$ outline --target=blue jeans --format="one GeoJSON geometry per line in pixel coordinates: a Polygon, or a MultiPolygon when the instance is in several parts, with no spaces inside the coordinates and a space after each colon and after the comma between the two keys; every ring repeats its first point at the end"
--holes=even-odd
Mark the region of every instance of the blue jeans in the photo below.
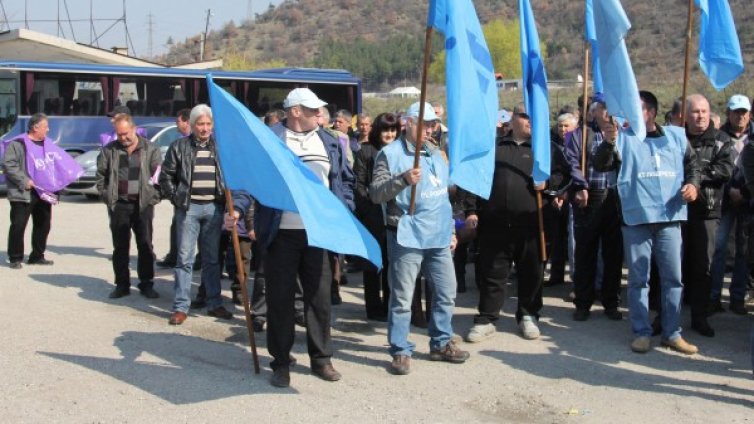
{"type": "Polygon", "coordinates": [[[711,300],[715,302],[719,301],[721,297],[728,247],[728,241],[731,231],[735,228],[734,238],[735,242],[735,252],[734,265],[731,284],[729,289],[731,302],[743,302],[746,294],[749,277],[746,254],[746,237],[745,233],[746,219],[746,213],[732,206],[722,214],[715,240],[715,249],[710,270],[711,278],[711,300]]]}
{"type": "Polygon", "coordinates": [[[178,251],[175,270],[175,296],[173,308],[174,312],[188,312],[190,304],[190,297],[195,249],[198,240],[201,247],[202,269],[201,281],[205,284],[208,310],[212,310],[222,305],[220,281],[220,270],[218,258],[220,237],[222,229],[224,208],[220,205],[215,203],[202,204],[190,203],[188,210],[176,209],[178,251]]]}
{"type": "Polygon", "coordinates": [[[625,259],[628,270],[628,284],[629,316],[634,335],[650,337],[652,332],[649,316],[648,300],[650,269],[652,257],[656,261],[660,275],[662,308],[661,319],[664,340],[671,341],[681,336],[680,322],[681,300],[683,285],[681,278],[681,257],[682,243],[680,222],[622,226],[625,259]]]}
{"type": "Polygon", "coordinates": [[[449,342],[453,333],[452,326],[452,318],[456,293],[455,273],[450,248],[422,249],[409,248],[398,245],[395,231],[387,231],[387,238],[389,261],[388,279],[390,287],[388,323],[388,339],[390,346],[389,351],[391,355],[402,355],[411,356],[416,345],[408,340],[410,331],[411,307],[417,276],[421,270],[427,281],[432,287],[432,299],[431,316],[428,328],[430,339],[430,349],[434,350],[441,349],[449,342]]]}

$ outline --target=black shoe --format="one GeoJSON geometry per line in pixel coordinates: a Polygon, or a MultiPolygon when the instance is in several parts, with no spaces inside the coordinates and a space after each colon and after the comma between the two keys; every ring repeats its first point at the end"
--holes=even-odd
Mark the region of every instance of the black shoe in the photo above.
{"type": "Polygon", "coordinates": [[[340,285],[344,286],[349,284],[348,278],[346,274],[344,272],[341,276],[339,283],[340,285]]]}
{"type": "Polygon", "coordinates": [[[657,315],[654,319],[651,325],[652,329],[652,336],[657,336],[661,334],[662,334],[662,327],[660,315],[657,315]]]}
{"type": "Polygon", "coordinates": [[[202,269],[202,265],[201,262],[194,262],[193,265],[192,270],[194,271],[198,271],[202,269]]]}
{"type": "Polygon", "coordinates": [[[240,289],[235,289],[237,290],[232,290],[232,302],[236,305],[242,305],[242,294],[240,289]]]}
{"type": "Polygon", "coordinates": [[[130,295],[130,287],[118,286],[116,286],[114,290],[109,294],[109,298],[114,299],[116,299],[124,297],[130,295]]]}
{"type": "Polygon", "coordinates": [[[710,316],[715,314],[716,313],[725,312],[725,308],[721,304],[720,300],[715,300],[717,301],[712,301],[708,306],[707,311],[707,315],[710,316]]]}
{"type": "Polygon", "coordinates": [[[258,332],[263,332],[265,327],[265,321],[259,320],[253,320],[252,325],[254,333],[255,332],[260,333],[258,332]]]}
{"type": "Polygon", "coordinates": [[[590,314],[590,311],[585,309],[576,309],[573,314],[573,319],[576,321],[585,321],[589,318],[590,314]]]}
{"type": "Polygon", "coordinates": [[[710,326],[706,318],[699,318],[692,321],[692,329],[702,335],[706,337],[714,337],[715,333],[714,329],[710,326]]]}
{"type": "Polygon", "coordinates": [[[331,304],[334,305],[338,305],[342,304],[342,299],[339,293],[335,292],[334,292],[332,293],[331,294],[331,304]]]}
{"type": "Polygon", "coordinates": [[[546,281],[543,284],[544,287],[551,287],[560,285],[565,284],[565,282],[563,278],[551,278],[546,281]]]}
{"type": "Polygon", "coordinates": [[[207,303],[206,302],[206,298],[197,296],[191,303],[190,306],[191,309],[200,309],[206,307],[207,303]]]}
{"type": "Polygon", "coordinates": [[[608,319],[618,321],[622,320],[623,316],[621,312],[616,308],[608,308],[610,309],[605,309],[604,313],[607,317],[608,319]]]}
{"type": "Polygon", "coordinates": [[[730,303],[729,310],[735,314],[740,315],[747,315],[747,311],[745,307],[745,303],[742,301],[734,301],[730,303]]]}
{"type": "Polygon", "coordinates": [[[216,308],[208,311],[209,316],[227,320],[233,319],[233,315],[230,311],[226,310],[223,306],[220,306],[216,308]]]}
{"type": "Polygon", "coordinates": [[[175,268],[176,265],[176,261],[167,258],[162,260],[155,263],[157,267],[164,268],[175,268]]]}
{"type": "Polygon", "coordinates": [[[42,258],[30,259],[27,262],[28,265],[52,265],[55,263],[51,260],[45,259],[44,257],[40,257],[42,258]]]}
{"type": "Polygon", "coordinates": [[[12,261],[14,262],[9,262],[9,268],[14,269],[21,269],[23,266],[21,262],[19,261],[12,261]]]}
{"type": "Polygon", "coordinates": [[[138,287],[142,296],[143,296],[150,299],[154,299],[159,298],[159,294],[153,289],[153,284],[151,281],[147,283],[140,283],[138,287]]]}
{"type": "Polygon", "coordinates": [[[375,314],[369,315],[368,313],[367,318],[369,320],[381,322],[387,322],[388,318],[386,314],[375,314]]]}
{"type": "Polygon", "coordinates": [[[270,380],[271,385],[276,387],[285,388],[290,386],[290,372],[289,367],[284,366],[273,370],[273,374],[270,380]]]}
{"type": "Polygon", "coordinates": [[[305,328],[307,327],[305,316],[302,314],[297,314],[295,317],[295,324],[305,328]]]}

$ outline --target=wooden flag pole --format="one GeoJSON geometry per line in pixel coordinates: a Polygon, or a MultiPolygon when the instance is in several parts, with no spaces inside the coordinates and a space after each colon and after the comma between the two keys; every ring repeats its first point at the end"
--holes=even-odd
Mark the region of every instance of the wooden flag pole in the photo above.
{"type": "Polygon", "coordinates": [[[583,86],[582,122],[581,145],[581,170],[585,179],[587,176],[587,167],[586,169],[587,155],[586,149],[587,127],[588,121],[587,116],[589,108],[588,95],[589,69],[590,43],[587,39],[585,42],[584,53],[583,86]]]}
{"type": "Polygon", "coordinates": [[[686,121],[686,101],[688,84],[690,63],[690,48],[692,35],[693,15],[694,7],[693,0],[688,0],[687,30],[686,33],[685,59],[684,68],[683,85],[681,101],[682,101],[681,110],[681,122],[683,127],[685,127],[686,121]]]}
{"type": "MultiPolygon", "coordinates": [[[[248,291],[246,281],[247,278],[244,264],[240,249],[240,245],[237,228],[233,225],[232,232],[232,243],[235,255],[237,278],[240,284],[246,324],[253,361],[255,374],[260,374],[260,367],[256,344],[255,335],[252,326],[251,309],[249,301],[248,291]]],[[[226,206],[228,213],[232,214],[234,210],[232,196],[230,189],[225,189],[226,201],[226,206]]]]}
{"type": "MultiPolygon", "coordinates": [[[[421,84],[419,112],[417,126],[414,160],[413,168],[416,169],[420,168],[420,154],[424,139],[424,108],[426,100],[426,92],[427,78],[431,48],[431,44],[433,31],[433,27],[427,27],[426,33],[424,55],[422,74],[421,84]]],[[[409,215],[413,215],[415,211],[416,189],[416,185],[412,185],[409,210],[409,215]]]]}

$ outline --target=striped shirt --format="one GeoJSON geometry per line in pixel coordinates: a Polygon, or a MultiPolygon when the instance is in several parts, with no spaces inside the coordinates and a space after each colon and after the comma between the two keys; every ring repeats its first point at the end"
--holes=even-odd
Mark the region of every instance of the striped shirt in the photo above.
{"type": "Polygon", "coordinates": [[[192,175],[190,198],[194,202],[210,202],[215,200],[216,196],[216,166],[214,156],[207,143],[203,144],[199,144],[197,148],[195,162],[192,175]]]}
{"type": "MultiPolygon", "coordinates": [[[[328,155],[323,142],[316,130],[305,133],[301,133],[286,129],[286,144],[291,150],[295,154],[301,159],[313,173],[327,187],[329,187],[329,174],[331,166],[328,155]]],[[[279,229],[305,229],[299,214],[291,212],[283,212],[279,229]]]]}
{"type": "Polygon", "coordinates": [[[118,157],[118,201],[135,202],[139,200],[139,180],[141,165],[141,146],[139,145],[134,152],[129,155],[126,149],[119,142],[118,157]]]}

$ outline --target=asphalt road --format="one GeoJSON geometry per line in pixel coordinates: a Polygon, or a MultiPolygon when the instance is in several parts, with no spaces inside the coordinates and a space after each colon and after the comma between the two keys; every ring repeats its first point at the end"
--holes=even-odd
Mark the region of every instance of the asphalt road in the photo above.
{"type": "MultiPolygon", "coordinates": [[[[612,322],[603,316],[598,306],[587,323],[571,320],[572,305],[564,301],[569,287],[546,288],[540,341],[526,341],[517,334],[513,315],[516,299],[507,300],[495,337],[478,344],[462,344],[473,356],[461,366],[427,361],[428,341],[425,330],[411,328],[418,348],[409,376],[393,376],[387,372],[386,324],[365,320],[359,274],[349,274],[350,284],[343,289],[344,304],[333,308],[334,365],[344,376],[339,383],[324,382],[310,374],[304,333],[299,327],[293,354],[298,359],[289,389],[277,389],[267,383],[271,375],[264,333],[257,334],[263,373],[254,375],[241,308],[235,307],[236,318],[229,322],[208,317],[203,309],[192,313],[181,327],[168,326],[173,290],[172,270],[158,270],[155,287],[162,297],[156,300],[145,299],[134,289],[128,298],[113,300],[106,297],[112,288],[111,242],[104,205],[68,195],[54,210],[47,257],[55,261],[52,267],[28,266],[16,271],[0,265],[0,319],[3,329],[0,350],[0,416],[3,422],[364,422],[634,423],[703,422],[737,423],[754,422],[754,391],[749,350],[752,319],[727,312],[710,318],[718,336],[710,340],[688,330],[684,337],[701,348],[699,354],[687,357],[659,347],[659,338],[653,338],[653,351],[643,355],[630,352],[631,335],[628,321],[612,322]]],[[[458,296],[454,323],[457,334],[468,332],[479,295],[469,275],[469,291],[458,296]]],[[[158,258],[166,254],[172,207],[164,201],[156,210],[154,245],[158,258]]],[[[0,246],[6,246],[9,203],[0,201],[0,246]]],[[[232,309],[228,280],[223,281],[226,306],[232,309]]],[[[690,319],[686,310],[682,323],[688,327],[690,319]]],[[[135,246],[131,266],[135,270],[135,246]]]]}

